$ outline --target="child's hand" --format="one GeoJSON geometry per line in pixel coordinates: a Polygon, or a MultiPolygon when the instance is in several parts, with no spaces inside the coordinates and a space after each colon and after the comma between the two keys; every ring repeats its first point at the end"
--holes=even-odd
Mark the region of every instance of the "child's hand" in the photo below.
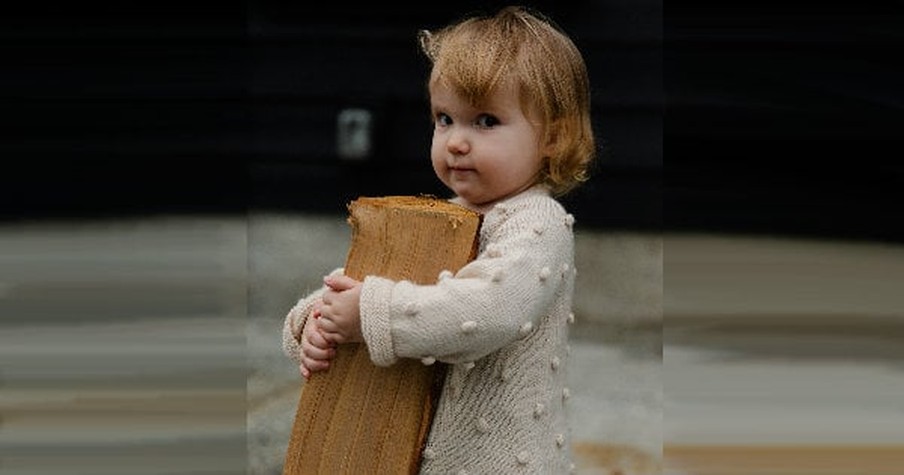
{"type": "Polygon", "coordinates": [[[321,316],[318,322],[324,338],[329,342],[338,344],[363,341],[360,323],[360,310],[359,301],[362,283],[347,276],[329,276],[324,279],[324,283],[330,288],[322,296],[323,305],[321,309],[321,316]]]}
{"type": "Polygon", "coordinates": [[[321,305],[316,305],[310,317],[306,321],[302,331],[301,342],[301,361],[300,370],[302,375],[306,380],[310,377],[312,373],[328,369],[330,364],[330,360],[335,357],[335,345],[327,341],[324,337],[319,325],[319,321],[321,309],[321,305]]]}

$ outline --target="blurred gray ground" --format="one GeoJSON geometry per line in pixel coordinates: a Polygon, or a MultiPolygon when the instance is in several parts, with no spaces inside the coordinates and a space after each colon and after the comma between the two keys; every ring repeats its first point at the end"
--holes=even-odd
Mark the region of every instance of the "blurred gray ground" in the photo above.
{"type": "MultiPolygon", "coordinates": [[[[302,382],[296,367],[280,353],[282,317],[297,298],[318,285],[323,274],[344,261],[350,232],[342,217],[254,214],[247,217],[167,217],[110,221],[4,225],[0,237],[0,474],[236,473],[279,474],[302,382]]],[[[655,473],[663,444],[778,443],[904,444],[903,378],[904,310],[904,247],[884,244],[740,237],[589,232],[576,227],[578,276],[571,362],[572,416],[580,474],[607,474],[616,467],[624,474],[655,473]]]]}

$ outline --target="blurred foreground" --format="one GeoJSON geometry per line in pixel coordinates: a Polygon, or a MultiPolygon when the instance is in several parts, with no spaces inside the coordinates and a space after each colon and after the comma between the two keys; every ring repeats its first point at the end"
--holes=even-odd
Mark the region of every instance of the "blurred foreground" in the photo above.
{"type": "MultiPolygon", "coordinates": [[[[904,366],[904,298],[898,288],[904,280],[904,247],[881,244],[736,237],[589,232],[576,227],[578,277],[570,368],[573,428],[578,474],[804,474],[904,474],[904,366]]],[[[125,220],[6,225],[0,233],[0,474],[136,474],[229,473],[280,474],[302,381],[295,366],[280,353],[282,317],[297,298],[318,285],[321,276],[344,261],[350,233],[342,217],[254,213],[247,217],[168,217],[125,220]]]]}

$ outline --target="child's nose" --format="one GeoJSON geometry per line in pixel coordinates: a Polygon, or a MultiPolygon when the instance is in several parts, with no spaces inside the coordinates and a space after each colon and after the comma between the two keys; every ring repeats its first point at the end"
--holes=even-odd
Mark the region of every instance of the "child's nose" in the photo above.
{"type": "Polygon", "coordinates": [[[447,148],[450,153],[458,155],[468,153],[470,146],[466,133],[460,129],[451,131],[447,141],[447,148]]]}

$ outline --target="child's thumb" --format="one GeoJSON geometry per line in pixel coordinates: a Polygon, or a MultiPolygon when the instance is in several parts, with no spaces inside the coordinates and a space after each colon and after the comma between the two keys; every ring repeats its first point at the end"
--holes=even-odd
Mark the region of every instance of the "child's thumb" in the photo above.
{"type": "Polygon", "coordinates": [[[324,278],[324,283],[334,291],[340,292],[351,288],[355,286],[358,282],[350,277],[344,276],[328,276],[324,278]]]}

